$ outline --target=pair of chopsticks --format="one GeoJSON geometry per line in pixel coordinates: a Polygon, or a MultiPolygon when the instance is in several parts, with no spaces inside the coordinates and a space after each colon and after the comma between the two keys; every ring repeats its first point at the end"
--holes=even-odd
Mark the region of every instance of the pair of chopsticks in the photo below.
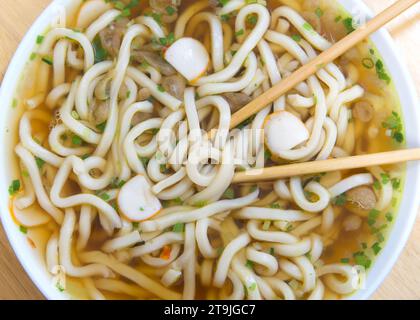
{"type": "MultiPolygon", "coordinates": [[[[303,66],[242,108],[232,116],[230,128],[234,128],[242,122],[267,106],[278,98],[315,73],[324,66],[337,58],[348,50],[406,10],[415,4],[420,0],[399,0],[372,19],[366,24],[361,26],[312,60],[303,66]]],[[[233,180],[234,183],[238,183],[258,181],[268,181],[287,177],[339,170],[350,169],[403,162],[413,160],[420,160],[420,148],[402,150],[347,157],[317,161],[290,164],[259,169],[250,170],[243,172],[236,173],[233,180]]]]}

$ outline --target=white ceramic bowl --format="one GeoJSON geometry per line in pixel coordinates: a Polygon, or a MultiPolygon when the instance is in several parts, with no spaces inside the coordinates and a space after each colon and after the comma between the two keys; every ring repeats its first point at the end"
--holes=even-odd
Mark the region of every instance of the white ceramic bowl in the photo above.
{"type": "MultiPolygon", "coordinates": [[[[12,220],[8,207],[8,186],[12,178],[10,160],[13,146],[10,142],[11,133],[7,131],[12,110],[11,106],[14,98],[14,92],[26,63],[34,47],[37,35],[42,34],[57,12],[57,5],[69,6],[73,0],[55,0],[42,14],[32,26],[22,41],[10,64],[1,86],[0,99],[3,111],[0,121],[0,214],[4,229],[15,252],[22,265],[33,281],[47,299],[62,299],[71,298],[65,293],[59,292],[52,282],[51,276],[47,273],[44,263],[37,253],[28,243],[23,235],[12,220]]],[[[391,231],[386,245],[372,267],[367,276],[365,287],[349,298],[353,299],[367,299],[377,288],[391,269],[405,244],[415,220],[419,205],[418,201],[420,178],[420,167],[418,163],[409,163],[407,167],[407,176],[399,212],[391,231]]],[[[420,135],[417,130],[420,123],[420,115],[414,86],[397,50],[389,34],[384,29],[374,34],[371,38],[382,56],[386,65],[392,76],[401,102],[406,130],[407,147],[420,146],[420,135]]],[[[358,12],[372,18],[371,12],[361,0],[338,0],[348,12],[358,12]]]]}

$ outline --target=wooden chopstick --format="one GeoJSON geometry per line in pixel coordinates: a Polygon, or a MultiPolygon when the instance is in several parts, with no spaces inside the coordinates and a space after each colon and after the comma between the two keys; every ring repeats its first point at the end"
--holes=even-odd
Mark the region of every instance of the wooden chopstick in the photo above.
{"type": "Polygon", "coordinates": [[[306,64],[301,67],[289,76],[278,83],[235,113],[232,116],[230,128],[234,128],[247,119],[270,104],[278,98],[292,89],[301,82],[305,80],[327,64],[331,62],[384,25],[420,0],[399,0],[372,19],[367,24],[363,25],[333,45],[328,49],[306,64]]]}
{"type": "Polygon", "coordinates": [[[420,148],[409,149],[401,150],[354,156],[324,160],[289,164],[258,169],[254,169],[243,172],[239,172],[234,175],[233,183],[242,183],[268,181],[295,176],[328,172],[347,169],[351,169],[374,166],[375,165],[383,165],[415,160],[420,160],[420,148]]]}

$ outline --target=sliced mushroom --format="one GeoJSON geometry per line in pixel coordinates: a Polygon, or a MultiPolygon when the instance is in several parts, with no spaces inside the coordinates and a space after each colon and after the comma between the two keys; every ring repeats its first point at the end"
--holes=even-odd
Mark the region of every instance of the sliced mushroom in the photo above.
{"type": "Polygon", "coordinates": [[[192,38],[185,37],[180,39],[175,42],[166,50],[164,58],[168,62],[182,75],[190,82],[196,80],[204,74],[208,67],[210,59],[207,51],[203,44],[192,38]]]}
{"type": "Polygon", "coordinates": [[[355,188],[354,188],[346,192],[346,197],[347,201],[355,205],[361,209],[364,210],[370,210],[374,209],[377,201],[376,196],[374,192],[371,187],[365,186],[360,186],[355,188]]]}
{"type": "Polygon", "coordinates": [[[178,17],[178,8],[181,4],[181,0],[150,0],[150,6],[152,10],[162,15],[161,19],[163,23],[172,23],[176,21],[178,17]],[[169,13],[167,9],[168,7],[172,7],[175,11],[173,13],[169,13]]]}
{"type": "Polygon", "coordinates": [[[176,70],[157,53],[148,51],[134,49],[131,53],[133,60],[139,63],[146,62],[159,71],[164,75],[167,76],[175,75],[176,74],[176,70]]]}
{"type": "Polygon", "coordinates": [[[165,90],[170,94],[181,100],[183,100],[184,93],[186,86],[186,82],[184,78],[178,75],[173,75],[175,76],[164,77],[162,81],[162,85],[165,90]]]}
{"type": "Polygon", "coordinates": [[[169,6],[177,7],[181,4],[181,0],[150,0],[149,3],[151,8],[156,11],[162,13],[166,13],[166,8],[169,6]]]}
{"type": "Polygon", "coordinates": [[[91,116],[92,122],[96,125],[98,125],[103,123],[108,119],[109,109],[109,102],[103,101],[97,101],[92,105],[91,110],[91,116]]]}
{"type": "MultiPolygon", "coordinates": [[[[152,118],[153,116],[153,114],[146,113],[142,112],[137,112],[133,117],[131,123],[132,126],[134,126],[140,123],[152,118]]],[[[136,140],[139,141],[140,139],[140,142],[138,142],[144,144],[144,142],[142,143],[142,140],[144,140],[144,136],[146,136],[147,135],[142,135],[136,140]]],[[[150,139],[149,140],[150,142],[150,139]]]]}
{"type": "Polygon", "coordinates": [[[113,22],[106,28],[100,31],[99,36],[103,47],[108,53],[111,57],[115,57],[118,55],[122,40],[127,24],[129,20],[125,18],[119,19],[113,22]]]}
{"type": "Polygon", "coordinates": [[[209,3],[210,7],[215,8],[221,7],[220,6],[221,2],[220,4],[219,0],[209,0],[209,3]]]}
{"type": "Polygon", "coordinates": [[[125,217],[132,221],[142,221],[150,218],[159,212],[163,208],[158,198],[152,193],[150,185],[143,175],[138,175],[127,182],[121,189],[118,195],[118,205],[120,210],[125,217]]]}
{"type": "Polygon", "coordinates": [[[322,26],[320,18],[317,15],[314,11],[306,11],[302,13],[303,18],[308,21],[308,23],[312,26],[315,31],[321,34],[322,34],[322,26]]]}
{"type": "Polygon", "coordinates": [[[113,77],[109,76],[104,78],[98,83],[98,84],[95,89],[95,97],[100,100],[106,100],[110,98],[110,94],[112,78],[113,77]]]}
{"type": "Polygon", "coordinates": [[[223,96],[228,102],[230,106],[231,111],[234,112],[238,111],[240,109],[247,104],[252,100],[252,98],[244,93],[240,92],[234,92],[232,93],[227,93],[223,94],[223,96]]]}
{"type": "Polygon", "coordinates": [[[143,101],[149,99],[151,96],[151,91],[147,88],[141,88],[138,92],[138,93],[137,97],[138,101],[143,101]]]}
{"type": "Polygon", "coordinates": [[[369,103],[365,101],[360,101],[356,103],[355,104],[353,108],[353,117],[363,122],[368,122],[372,120],[374,113],[373,108],[370,103],[369,103]]]}
{"type": "Polygon", "coordinates": [[[280,156],[281,151],[290,150],[309,139],[309,132],[305,125],[298,117],[287,111],[280,111],[272,114],[267,117],[264,127],[265,141],[267,146],[273,155],[280,156]]]}

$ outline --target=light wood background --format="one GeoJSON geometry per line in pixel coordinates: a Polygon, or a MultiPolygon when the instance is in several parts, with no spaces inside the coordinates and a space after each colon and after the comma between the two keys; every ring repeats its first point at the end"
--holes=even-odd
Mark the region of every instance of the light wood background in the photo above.
{"type": "MultiPolygon", "coordinates": [[[[21,39],[36,18],[51,0],[0,0],[0,84],[7,66],[21,39]]],[[[385,281],[374,295],[373,299],[420,299],[420,216],[419,216],[408,243],[394,268],[385,281]]],[[[25,273],[12,251],[2,228],[0,226],[0,299],[43,299],[43,297],[25,273]]],[[[420,4],[416,6],[393,21],[387,27],[406,61],[417,88],[418,93],[420,93],[420,69],[419,65],[420,43],[420,4]]],[[[395,1],[394,0],[363,0],[377,13],[395,1]]],[[[420,199],[413,199],[413,201],[419,201],[420,199]]]]}

